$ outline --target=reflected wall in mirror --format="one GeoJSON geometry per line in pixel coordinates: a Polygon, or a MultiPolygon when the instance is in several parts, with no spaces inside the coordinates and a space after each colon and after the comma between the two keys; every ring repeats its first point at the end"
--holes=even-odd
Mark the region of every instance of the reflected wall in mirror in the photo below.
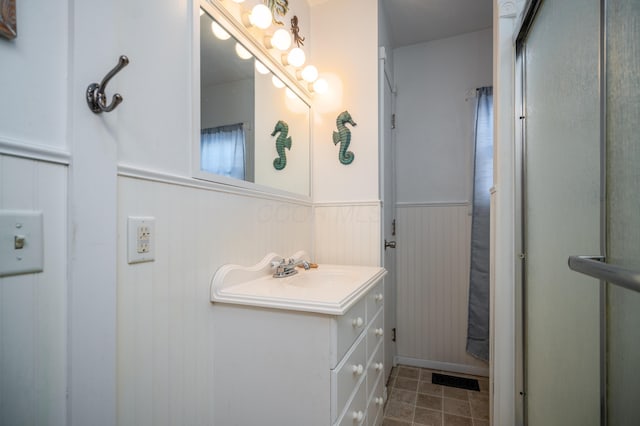
{"type": "Polygon", "coordinates": [[[200,138],[196,148],[199,155],[197,178],[250,188],[252,182],[267,191],[273,189],[303,196],[310,196],[310,110],[308,105],[271,72],[267,66],[254,57],[248,43],[242,43],[231,35],[226,27],[205,13],[200,16],[200,138]],[[282,136],[290,138],[291,146],[286,151],[286,167],[280,169],[274,168],[274,160],[280,156],[275,142],[282,136]],[[276,132],[276,126],[279,121],[287,123],[286,136],[283,131],[276,132]]]}

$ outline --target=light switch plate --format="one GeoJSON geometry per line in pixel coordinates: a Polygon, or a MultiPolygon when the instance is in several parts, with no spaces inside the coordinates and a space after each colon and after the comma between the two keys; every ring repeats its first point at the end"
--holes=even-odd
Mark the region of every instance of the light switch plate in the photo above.
{"type": "Polygon", "coordinates": [[[0,211],[0,277],[12,275],[43,272],[43,216],[41,211],[0,211]]]}
{"type": "Polygon", "coordinates": [[[155,217],[137,217],[129,216],[127,227],[127,250],[128,264],[153,261],[155,258],[155,217]]]}

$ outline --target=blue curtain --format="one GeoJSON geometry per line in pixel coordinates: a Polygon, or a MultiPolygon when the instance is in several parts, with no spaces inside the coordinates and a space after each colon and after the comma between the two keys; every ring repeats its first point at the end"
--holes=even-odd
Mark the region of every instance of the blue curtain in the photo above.
{"type": "Polygon", "coordinates": [[[493,106],[492,87],[485,87],[477,89],[475,127],[473,209],[471,236],[470,278],[467,344],[467,352],[477,358],[489,361],[489,319],[490,287],[489,283],[490,253],[490,189],[493,184],[493,106]]]}
{"type": "Polygon", "coordinates": [[[242,123],[236,124],[204,129],[201,132],[201,170],[225,176],[241,179],[245,179],[245,137],[242,123]]]}

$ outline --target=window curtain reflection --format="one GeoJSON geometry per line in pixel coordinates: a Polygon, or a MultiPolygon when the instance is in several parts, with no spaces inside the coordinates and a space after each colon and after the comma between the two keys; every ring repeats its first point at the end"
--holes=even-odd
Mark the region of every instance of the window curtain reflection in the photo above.
{"type": "Polygon", "coordinates": [[[241,179],[245,180],[245,136],[242,122],[238,124],[228,125],[204,129],[201,132],[201,170],[225,176],[241,179]]]}
{"type": "Polygon", "coordinates": [[[493,106],[492,87],[484,87],[477,90],[477,99],[475,123],[474,182],[473,193],[473,209],[471,235],[470,277],[468,319],[467,352],[476,357],[485,361],[489,361],[489,321],[490,313],[489,308],[490,296],[489,292],[490,244],[490,190],[493,184],[493,106]]]}

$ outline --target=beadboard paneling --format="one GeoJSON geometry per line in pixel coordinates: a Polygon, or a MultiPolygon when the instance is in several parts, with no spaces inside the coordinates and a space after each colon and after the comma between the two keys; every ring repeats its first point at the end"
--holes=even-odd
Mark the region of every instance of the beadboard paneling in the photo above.
{"type": "Polygon", "coordinates": [[[118,425],[194,425],[215,424],[213,409],[213,366],[216,346],[212,330],[217,321],[216,306],[210,303],[210,281],[217,268],[226,263],[253,265],[269,252],[289,255],[300,249],[311,251],[311,207],[288,202],[260,199],[199,188],[125,177],[118,177],[118,369],[118,425]],[[126,260],[126,240],[127,216],[155,216],[156,257],[154,262],[129,265],[126,260]]]}
{"type": "Polygon", "coordinates": [[[67,351],[67,252],[66,248],[67,222],[67,166],[8,156],[0,155],[0,210],[38,210],[43,212],[44,256],[44,272],[11,276],[0,278],[0,425],[66,425],[67,351]]]}
{"type": "Polygon", "coordinates": [[[327,205],[314,206],[314,245],[315,261],[319,263],[340,264],[349,264],[371,266],[380,266],[381,241],[380,237],[381,227],[380,223],[381,207],[376,201],[371,203],[363,203],[327,205]]]}
{"type": "Polygon", "coordinates": [[[397,210],[397,328],[397,349],[398,357],[464,366],[483,367],[487,365],[466,354],[467,316],[469,272],[470,230],[471,219],[468,205],[444,205],[400,206],[397,210]]]}

